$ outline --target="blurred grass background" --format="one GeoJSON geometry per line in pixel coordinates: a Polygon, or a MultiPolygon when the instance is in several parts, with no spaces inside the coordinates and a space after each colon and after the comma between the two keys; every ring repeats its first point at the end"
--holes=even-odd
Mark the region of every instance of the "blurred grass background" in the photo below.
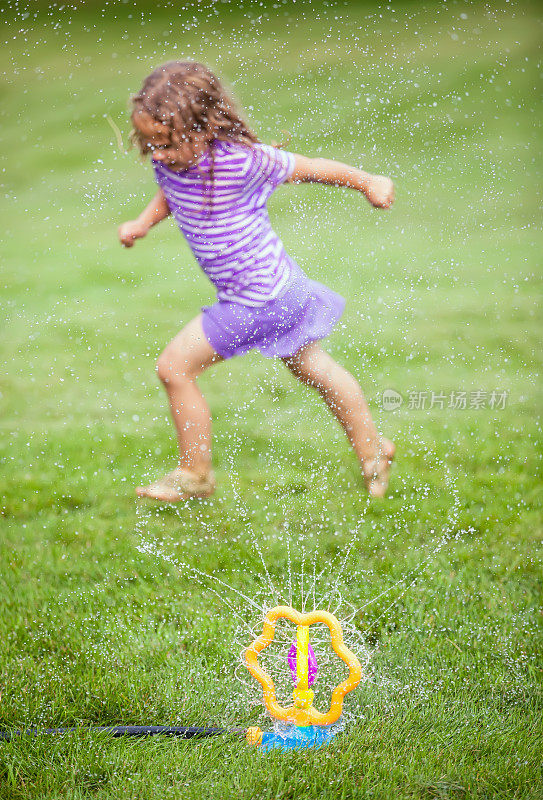
{"type": "Polygon", "coordinates": [[[283,599],[298,604],[316,568],[316,600],[355,609],[389,591],[354,617],[354,628],[374,652],[368,680],[350,701],[351,727],[327,750],[262,757],[239,742],[120,742],[89,736],[14,742],[0,746],[0,785],[4,797],[417,798],[541,797],[541,600],[539,255],[541,251],[539,118],[541,17],[537,3],[308,3],[229,3],[5,3],[2,98],[2,298],[6,313],[2,386],[1,727],[123,723],[265,725],[256,690],[237,681],[239,652],[260,620],[236,589],[264,604],[274,601],[262,561],[283,599]],[[212,501],[165,509],[135,501],[132,487],[174,465],[175,444],[153,364],[163,345],[213,297],[176,228],[167,221],[127,252],[116,241],[116,225],[136,215],[155,189],[150,168],[118,148],[106,114],[128,135],[127,99],[154,65],[172,58],[203,60],[230,84],[263,141],[280,141],[288,130],[290,151],[334,158],[395,178],[398,202],[388,215],[375,212],[355,193],[316,186],[283,187],[269,201],[270,216],[286,247],[305,270],[348,297],[347,311],[327,346],[360,379],[382,431],[398,443],[398,458],[388,500],[368,503],[349,447],[317,398],[296,385],[280,365],[254,354],[220,366],[201,380],[213,412],[218,493],[212,501]],[[405,398],[395,413],[383,411],[378,397],[391,387],[405,398]],[[465,390],[468,409],[448,408],[450,394],[465,390]],[[505,408],[490,408],[491,392],[507,393],[505,408]],[[483,408],[469,408],[477,391],[485,392],[483,408]],[[421,392],[427,392],[426,408],[410,408],[421,392]],[[193,570],[221,577],[234,591],[193,570]],[[432,392],[445,395],[444,407],[430,401],[432,392]],[[338,574],[338,593],[326,595],[338,574]]]}

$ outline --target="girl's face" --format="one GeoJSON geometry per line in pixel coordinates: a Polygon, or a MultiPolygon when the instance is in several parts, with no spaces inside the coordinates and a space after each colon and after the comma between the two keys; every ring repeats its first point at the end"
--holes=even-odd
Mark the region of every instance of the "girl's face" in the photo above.
{"type": "Polygon", "coordinates": [[[175,167],[178,162],[176,158],[177,150],[172,144],[169,127],[158,121],[143,111],[137,111],[132,114],[132,121],[135,133],[139,140],[142,148],[145,153],[150,153],[153,161],[160,161],[168,166],[175,167]]]}
{"type": "Polygon", "coordinates": [[[166,124],[159,122],[143,111],[133,112],[132,119],[135,133],[139,140],[144,152],[149,153],[154,161],[158,161],[174,169],[179,168],[184,168],[186,166],[180,156],[178,149],[172,144],[170,128],[166,124]]]}

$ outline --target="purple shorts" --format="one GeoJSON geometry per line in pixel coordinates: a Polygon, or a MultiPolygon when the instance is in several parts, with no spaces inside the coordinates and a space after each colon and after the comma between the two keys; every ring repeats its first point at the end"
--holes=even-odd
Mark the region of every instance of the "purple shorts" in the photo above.
{"type": "Polygon", "coordinates": [[[252,307],[221,300],[210,306],[203,307],[203,329],[206,337],[215,351],[225,359],[245,353],[256,346],[265,357],[285,357],[293,355],[302,347],[312,341],[320,340],[328,335],[343,313],[345,306],[345,299],[324,285],[308,278],[300,269],[294,271],[288,284],[277,297],[262,306],[252,307]]]}

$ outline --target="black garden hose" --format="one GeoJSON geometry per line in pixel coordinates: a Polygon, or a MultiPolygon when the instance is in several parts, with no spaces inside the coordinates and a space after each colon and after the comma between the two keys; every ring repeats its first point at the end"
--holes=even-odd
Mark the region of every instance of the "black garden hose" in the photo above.
{"type": "Polygon", "coordinates": [[[139,737],[159,735],[172,736],[184,739],[201,738],[224,734],[229,734],[235,736],[245,736],[245,730],[232,730],[210,727],[178,726],[99,726],[83,727],[78,727],[51,729],[38,729],[32,728],[24,730],[6,731],[0,731],[0,740],[9,741],[20,736],[63,735],[78,732],[107,733],[113,737],[132,736],[139,737]]]}

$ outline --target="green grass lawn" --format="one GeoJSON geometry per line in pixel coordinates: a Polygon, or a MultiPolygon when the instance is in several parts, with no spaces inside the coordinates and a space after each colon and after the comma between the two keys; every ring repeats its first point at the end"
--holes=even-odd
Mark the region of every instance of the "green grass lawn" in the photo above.
{"type": "Polygon", "coordinates": [[[256,686],[241,665],[240,653],[261,625],[263,608],[279,602],[323,606],[350,620],[346,639],[359,654],[370,652],[363,684],[347,701],[347,730],[326,749],[264,756],[234,737],[202,741],[114,740],[90,733],[0,743],[1,798],[384,798],[534,798],[542,796],[540,424],[537,254],[543,246],[537,227],[538,151],[536,144],[540,19],[536,4],[310,4],[289,2],[160,4],[90,3],[75,12],[70,4],[36,12],[36,3],[9,9],[3,35],[3,298],[8,321],[0,343],[7,366],[2,375],[0,728],[120,724],[208,724],[269,727],[256,686]],[[330,351],[360,379],[381,430],[397,442],[398,456],[388,499],[368,502],[348,443],[317,397],[297,385],[281,365],[255,354],[218,366],[200,381],[213,410],[218,491],[213,500],[167,508],[136,501],[132,487],[174,466],[175,443],[153,364],[162,347],[213,295],[172,222],[165,222],[129,252],[117,245],[116,225],[136,215],[154,190],[151,169],[118,149],[107,115],[128,135],[127,99],[151,68],[170,58],[196,58],[210,64],[233,86],[263,141],[280,140],[287,129],[292,152],[333,157],[395,178],[398,202],[389,214],[373,211],[358,194],[317,186],[283,187],[269,201],[270,215],[288,250],[312,277],[325,282],[348,298],[346,315],[327,343],[330,351]],[[387,413],[378,400],[386,388],[403,394],[401,409],[387,413]],[[466,408],[449,407],[451,393],[466,392],[466,408]]]}

